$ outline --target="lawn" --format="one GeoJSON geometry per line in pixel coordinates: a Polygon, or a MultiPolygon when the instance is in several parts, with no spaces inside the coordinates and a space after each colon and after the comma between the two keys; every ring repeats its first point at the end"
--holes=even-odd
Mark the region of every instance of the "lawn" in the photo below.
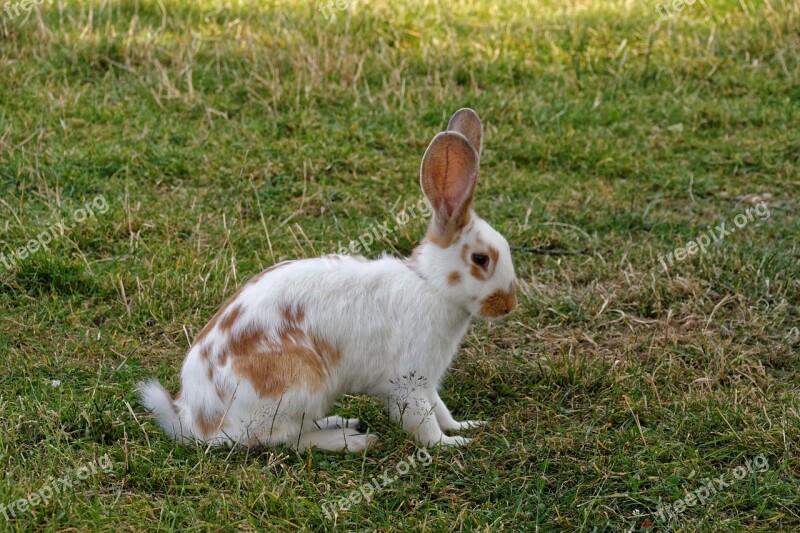
{"type": "Polygon", "coordinates": [[[798,531],[800,523],[800,0],[670,1],[669,17],[651,1],[312,1],[47,0],[28,11],[15,0],[0,12],[0,490],[0,530],[329,531],[798,531]],[[356,455],[282,449],[234,451],[171,443],[138,402],[135,382],[154,375],[176,394],[180,365],[192,340],[229,295],[252,276],[280,261],[332,253],[383,223],[395,228],[360,251],[369,258],[408,254],[425,232],[425,216],[395,225],[397,214],[420,201],[419,164],[426,146],[455,110],[472,106],[485,122],[485,139],[475,207],[513,245],[520,305],[505,321],[474,322],[440,392],[457,419],[488,419],[468,447],[423,450],[382,414],[380,401],[365,396],[344,397],[335,412],[358,417],[381,439],[375,447],[356,455]],[[358,502],[341,501],[368,484],[379,487],[358,502]]]}

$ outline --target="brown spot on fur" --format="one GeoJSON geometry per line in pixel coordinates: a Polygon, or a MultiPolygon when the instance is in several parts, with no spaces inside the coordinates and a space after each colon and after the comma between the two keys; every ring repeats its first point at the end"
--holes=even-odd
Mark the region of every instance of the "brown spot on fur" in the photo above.
{"type": "Polygon", "coordinates": [[[475,278],[482,281],[487,279],[486,272],[480,267],[474,264],[472,264],[470,268],[470,274],[475,278]]]}
{"type": "Polygon", "coordinates": [[[298,305],[293,308],[288,306],[282,309],[282,315],[289,328],[298,329],[305,319],[305,312],[303,306],[298,305]]]}
{"type": "Polygon", "coordinates": [[[233,361],[233,368],[236,373],[249,380],[259,396],[279,396],[293,386],[304,386],[315,392],[322,387],[332,365],[338,364],[342,352],[325,339],[302,329],[305,316],[303,308],[299,306],[282,308],[283,323],[276,338],[269,338],[263,331],[245,331],[231,339],[229,348],[233,361]]]}
{"type": "Polygon", "coordinates": [[[228,356],[228,351],[232,357],[245,357],[258,351],[260,344],[268,340],[265,334],[259,330],[248,330],[240,333],[230,339],[227,347],[223,348],[224,356],[228,356]]]}
{"type": "Polygon", "coordinates": [[[216,326],[217,322],[219,319],[238,296],[241,290],[236,293],[224,303],[218,311],[204,327],[195,339],[193,346],[199,345],[216,326]]]}
{"type": "Polygon", "coordinates": [[[209,364],[207,370],[207,376],[209,381],[212,382],[213,382],[213,376],[214,374],[213,369],[213,365],[209,364]]]}
{"type": "Polygon", "coordinates": [[[499,259],[499,254],[498,250],[491,246],[488,246],[488,254],[490,258],[490,276],[494,274],[495,269],[499,259]]]}
{"type": "Polygon", "coordinates": [[[517,303],[515,287],[513,285],[509,291],[504,291],[499,289],[483,300],[481,303],[479,314],[484,317],[497,317],[505,315],[509,313],[516,307],[517,303]]]}
{"type": "Polygon", "coordinates": [[[219,327],[220,331],[225,332],[229,331],[233,326],[240,316],[242,314],[243,310],[241,305],[237,305],[224,315],[224,316],[219,322],[219,327]]]}
{"type": "Polygon", "coordinates": [[[460,282],[461,280],[461,275],[458,271],[453,271],[448,275],[447,280],[448,284],[450,285],[454,285],[460,282]]]}
{"type": "Polygon", "coordinates": [[[255,276],[244,286],[235,292],[234,295],[227,300],[204,327],[195,339],[193,346],[199,345],[214,328],[219,320],[226,311],[236,300],[246,286],[257,282],[265,275],[291,263],[293,261],[284,261],[268,268],[261,273],[255,276]]]}
{"type": "Polygon", "coordinates": [[[214,413],[210,415],[206,415],[203,411],[198,412],[195,420],[202,437],[206,438],[216,433],[221,429],[222,423],[222,414],[214,413]]]}
{"type": "Polygon", "coordinates": [[[215,390],[217,395],[219,399],[224,401],[225,397],[225,392],[224,390],[219,383],[215,383],[215,390]]]}

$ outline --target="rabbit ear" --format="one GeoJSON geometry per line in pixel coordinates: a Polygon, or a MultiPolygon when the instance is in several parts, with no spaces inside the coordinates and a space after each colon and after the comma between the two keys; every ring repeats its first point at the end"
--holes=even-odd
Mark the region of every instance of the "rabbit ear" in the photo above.
{"type": "Polygon", "coordinates": [[[447,131],[455,131],[460,133],[469,140],[480,157],[482,145],[483,126],[476,112],[469,108],[462,108],[453,115],[448,124],[447,131]]]}
{"type": "Polygon", "coordinates": [[[423,157],[421,168],[421,186],[432,207],[433,214],[432,227],[439,238],[439,242],[447,242],[465,226],[469,220],[472,201],[479,165],[479,157],[469,140],[460,133],[450,131],[437,134],[431,142],[423,157]]]}

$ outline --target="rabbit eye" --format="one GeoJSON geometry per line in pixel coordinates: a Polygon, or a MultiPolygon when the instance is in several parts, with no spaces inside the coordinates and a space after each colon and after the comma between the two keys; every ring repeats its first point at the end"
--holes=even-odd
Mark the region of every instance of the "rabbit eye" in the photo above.
{"type": "Polygon", "coordinates": [[[483,268],[487,266],[489,262],[489,258],[486,254],[481,254],[475,253],[477,254],[472,254],[471,258],[473,263],[483,268]]]}

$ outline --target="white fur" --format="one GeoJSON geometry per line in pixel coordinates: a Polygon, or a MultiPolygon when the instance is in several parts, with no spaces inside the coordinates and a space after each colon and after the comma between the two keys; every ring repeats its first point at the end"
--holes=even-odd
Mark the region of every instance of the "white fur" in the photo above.
{"type": "Polygon", "coordinates": [[[437,392],[473,316],[479,316],[482,301],[497,290],[514,291],[515,277],[508,244],[503,237],[472,212],[470,221],[451,245],[444,249],[428,240],[422,242],[410,261],[387,257],[372,261],[346,256],[302,260],[279,266],[242,289],[225,313],[238,305],[243,310],[230,331],[224,333],[218,324],[188,353],[181,373],[182,393],[174,402],[155,379],[140,385],[143,404],[156,414],[158,422],[173,438],[203,440],[213,444],[266,445],[287,444],[301,450],[313,445],[327,450],[362,450],[376,441],[374,436],[361,434],[352,429],[359,421],[326,416],[333,403],[345,393],[366,393],[380,398],[393,420],[401,421],[403,428],[424,445],[462,445],[469,439],[445,435],[444,431],[468,429],[481,423],[455,421],[437,392]],[[327,366],[323,388],[315,391],[300,379],[278,396],[260,396],[249,379],[236,373],[231,356],[220,364],[232,338],[246,331],[258,330],[275,339],[288,324],[282,310],[295,307],[304,309],[302,328],[341,350],[340,362],[327,366]],[[465,243],[471,248],[491,246],[500,253],[493,277],[483,281],[471,277],[461,254],[465,243]],[[197,424],[197,416],[221,415],[220,430],[204,435],[197,424]],[[460,282],[452,286],[447,280],[452,272],[459,272],[460,282]],[[201,357],[201,346],[209,347],[209,358],[201,357]],[[213,378],[209,381],[209,365],[213,365],[213,378]]]}

